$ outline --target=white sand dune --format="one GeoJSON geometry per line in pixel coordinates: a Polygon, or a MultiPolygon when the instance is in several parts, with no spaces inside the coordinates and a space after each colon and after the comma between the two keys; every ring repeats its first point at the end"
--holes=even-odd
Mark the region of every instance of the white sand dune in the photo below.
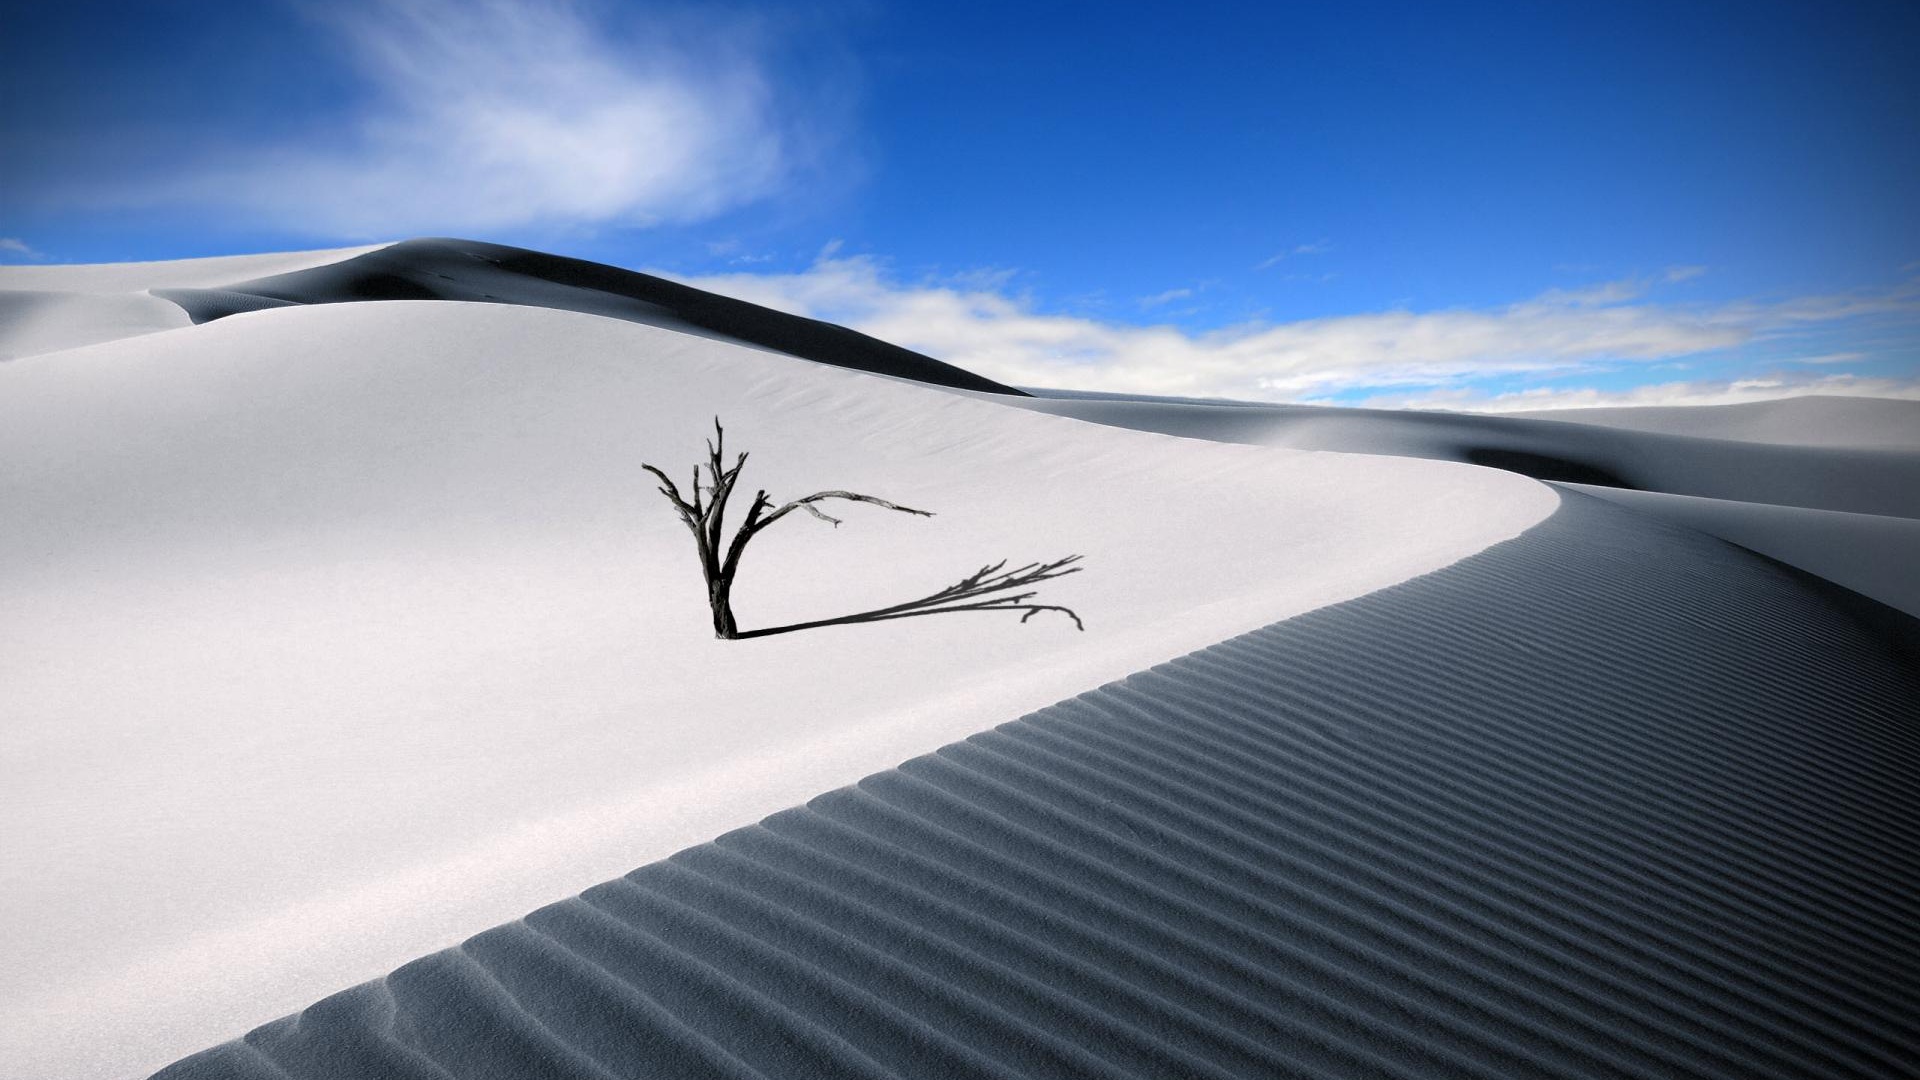
{"type": "Polygon", "coordinates": [[[494,304],[363,303],[278,309],[16,362],[0,369],[0,500],[14,510],[0,526],[0,659],[5,916],[21,933],[0,944],[0,1057],[35,1075],[114,1076],[169,1060],[555,899],[974,731],[1222,638],[1443,567],[1540,521],[1557,499],[1530,479],[1448,464],[1210,444],[1082,424],[666,330],[578,313],[494,304]],[[948,616],[739,642],[712,640],[689,541],[638,465],[690,467],[713,414],[751,457],[745,482],[785,494],[842,486],[937,511],[932,521],[853,508],[842,528],[796,519],[755,544],[736,601],[747,626],[841,613],[925,593],[988,561],[1084,554],[1087,571],[1046,587],[1089,621],[948,616]]]}
{"type": "Polygon", "coordinates": [[[331,264],[379,250],[385,244],[351,248],[140,263],[84,265],[0,265],[0,361],[110,341],[190,325],[188,314],[179,304],[153,294],[150,290],[217,288],[224,284],[331,264]]]}
{"type": "Polygon", "coordinates": [[[508,923],[166,1069],[160,1080],[326,1080],[333,1077],[1333,1077],[1891,1077],[1911,1075],[1920,1022],[1910,1004],[1920,949],[1920,816],[1915,623],[1891,637],[1855,615],[1848,597],[1720,542],[1572,494],[1552,518],[1521,536],[1433,574],[1255,631],[971,737],[508,923]]]}
{"type": "Polygon", "coordinates": [[[340,263],[382,249],[387,243],[343,248],[160,261],[99,264],[49,264],[0,266],[0,289],[32,289],[95,294],[138,292],[163,288],[212,288],[231,283],[340,263]]]}
{"type": "Polygon", "coordinates": [[[147,292],[103,293],[51,290],[0,288],[0,361],[141,335],[190,325],[187,315],[178,305],[147,292]]]}

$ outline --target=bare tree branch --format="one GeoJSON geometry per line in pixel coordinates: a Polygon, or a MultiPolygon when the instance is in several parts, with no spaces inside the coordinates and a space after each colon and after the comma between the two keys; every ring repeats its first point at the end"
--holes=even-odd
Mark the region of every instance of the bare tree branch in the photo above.
{"type": "Polygon", "coordinates": [[[756,528],[764,529],[796,509],[805,509],[814,516],[838,526],[842,520],[825,514],[813,504],[829,499],[838,499],[865,503],[908,514],[927,517],[934,516],[932,512],[919,510],[896,504],[882,498],[841,490],[832,490],[815,493],[789,502],[767,516],[756,528]]]}
{"type": "Polygon", "coordinates": [[[1001,571],[1006,561],[985,567],[956,583],[917,600],[845,616],[741,632],[741,638],[758,637],[826,626],[883,621],[917,616],[972,611],[1022,611],[1021,624],[1043,611],[1056,611],[1068,616],[1084,632],[1084,623],[1073,609],[1058,605],[1028,603],[1037,593],[1032,591],[966,603],[961,602],[1080,572],[1081,567],[1066,568],[1082,558],[1076,554],[1046,564],[1029,564],[1013,571],[1001,571]]]}
{"type": "Polygon", "coordinates": [[[753,537],[799,508],[837,527],[842,521],[824,512],[815,504],[835,499],[872,505],[924,518],[935,515],[870,495],[837,489],[814,493],[776,507],[764,489],[758,491],[722,556],[726,508],[749,455],[742,451],[730,467],[725,464],[724,430],[716,416],[714,438],[707,440],[707,483],[702,483],[701,466],[694,466],[690,503],[662,470],[644,462],[641,467],[660,481],[659,489],[694,536],[709,597],[716,636],[723,638],[758,637],[810,628],[967,611],[1020,611],[1022,624],[1043,611],[1066,613],[1080,630],[1085,628],[1077,613],[1063,606],[1031,602],[1037,593],[1012,591],[1079,571],[1077,554],[1047,563],[1030,563],[1013,570],[1005,570],[1006,560],[983,567],[954,584],[916,600],[846,616],[744,632],[738,630],[731,608],[731,588],[746,547],[753,537]]]}

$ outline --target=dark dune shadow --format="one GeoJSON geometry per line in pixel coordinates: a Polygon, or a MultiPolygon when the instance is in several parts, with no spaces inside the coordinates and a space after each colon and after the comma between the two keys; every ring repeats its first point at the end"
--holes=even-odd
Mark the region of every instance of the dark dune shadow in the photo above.
{"type": "Polygon", "coordinates": [[[1610,471],[1587,464],[1550,455],[1500,447],[1468,447],[1463,449],[1462,456],[1469,463],[1515,472],[1538,480],[1588,484],[1617,488],[1632,488],[1629,484],[1610,471]]]}
{"type": "Polygon", "coordinates": [[[1908,1076],[1920,1026],[1910,998],[1920,953],[1920,672],[1901,661],[1917,625],[1724,543],[1569,492],[1557,514],[1526,534],[1431,575],[1249,633],[992,729],[498,927],[162,1071],[165,1080],[336,1077],[1266,1077],[1908,1076]]]}
{"type": "MultiPolygon", "coordinates": [[[[330,265],[230,285],[221,291],[288,303],[313,304],[377,300],[453,300],[549,307],[662,326],[756,346],[821,363],[956,388],[1020,396],[1024,393],[926,356],[842,327],[714,294],[654,276],[579,260],[475,241],[417,238],[330,265]]],[[[239,310],[231,304],[179,302],[198,323],[221,317],[239,310]]]]}
{"type": "Polygon", "coordinates": [[[151,290],[152,294],[173,303],[183,309],[195,324],[202,324],[237,314],[282,307],[295,306],[292,302],[255,294],[224,289],[188,288],[164,288],[151,290]]]}

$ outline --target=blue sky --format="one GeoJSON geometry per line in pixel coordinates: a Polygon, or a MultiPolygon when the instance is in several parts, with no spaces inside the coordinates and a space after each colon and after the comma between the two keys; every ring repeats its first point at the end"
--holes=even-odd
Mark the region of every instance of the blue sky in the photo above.
{"type": "Polygon", "coordinates": [[[857,327],[1018,383],[1248,398],[1479,408],[1740,400],[1810,391],[1920,395],[1920,26],[1913,3],[788,4],[405,0],[175,4],[73,0],[8,14],[0,45],[0,261],[119,261],[328,246],[416,235],[474,236],[656,271],[857,327]]]}

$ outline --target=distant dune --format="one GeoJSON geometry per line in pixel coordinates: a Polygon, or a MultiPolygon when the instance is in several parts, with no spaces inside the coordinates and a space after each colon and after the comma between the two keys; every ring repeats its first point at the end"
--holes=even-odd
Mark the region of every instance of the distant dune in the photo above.
{"type": "Polygon", "coordinates": [[[1419,457],[1503,468],[1539,479],[1859,513],[1920,517],[1920,447],[1842,445],[1835,439],[1816,446],[1749,442],[1508,416],[1287,405],[1201,404],[1137,398],[1039,397],[1018,402],[1021,407],[1126,428],[1260,445],[1419,457]]]}
{"type": "Polygon", "coordinates": [[[1663,420],[1658,410],[1572,410],[1529,417],[1184,401],[1105,395],[1039,393],[1012,405],[1114,426],[1247,444],[1427,458],[1503,469],[1611,499],[1648,515],[1709,533],[1829,579],[1910,614],[1920,616],[1920,570],[1916,570],[1916,532],[1920,524],[1920,429],[1920,403],[1852,398],[1808,398],[1750,406],[1722,406],[1677,410],[1682,416],[1663,420]],[[1577,421],[1588,412],[1612,413],[1594,424],[1577,421]]]}
{"type": "Polygon", "coordinates": [[[1769,401],[1720,406],[1599,408],[1510,413],[1505,415],[1580,423],[1631,430],[1784,445],[1920,451],[1920,401],[1827,395],[1813,395],[1769,401]]]}
{"type": "Polygon", "coordinates": [[[415,240],[371,249],[0,273],[0,559],[0,918],[0,1070],[36,1077],[169,1079],[340,1077],[1906,1076],[1920,1035],[1909,1001],[1920,941],[1920,456],[1909,403],[1846,399],[1532,418],[1218,403],[1014,389],[864,335],[610,267],[468,240],[415,240]],[[742,488],[783,495],[840,486],[936,511],[931,520],[853,510],[842,528],[799,518],[750,554],[736,606],[748,627],[839,614],[923,594],[986,562],[1085,555],[1085,572],[1047,584],[1088,626],[970,614],[728,642],[712,640],[691,544],[639,464],[688,469],[718,414],[749,461],[742,488]]]}

